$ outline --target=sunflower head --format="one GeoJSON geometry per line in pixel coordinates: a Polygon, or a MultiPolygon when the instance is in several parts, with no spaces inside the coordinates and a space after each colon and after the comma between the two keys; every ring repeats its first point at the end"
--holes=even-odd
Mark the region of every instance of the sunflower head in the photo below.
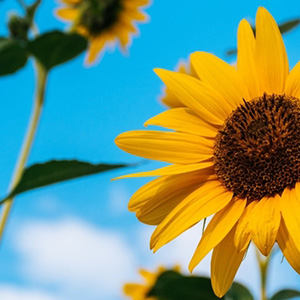
{"type": "Polygon", "coordinates": [[[87,59],[87,63],[90,64],[96,60],[106,44],[114,45],[116,40],[119,40],[121,46],[124,51],[130,43],[132,34],[137,33],[137,29],[134,23],[146,21],[147,15],[140,11],[140,8],[150,3],[150,0],[60,0],[67,6],[59,8],[56,12],[59,17],[71,23],[71,30],[75,31],[83,35],[89,39],[90,43],[89,51],[87,59]]]}
{"type": "Polygon", "coordinates": [[[212,286],[217,296],[222,297],[228,290],[251,242],[255,244],[263,255],[268,256],[276,242],[291,266],[300,274],[300,103],[300,62],[290,71],[285,47],[278,26],[269,12],[265,8],[259,7],[256,17],[256,33],[245,19],[240,22],[238,30],[238,40],[237,67],[230,65],[213,55],[205,52],[196,52],[190,55],[191,69],[196,73],[170,71],[159,69],[155,70],[177,102],[168,101],[170,109],[148,120],[145,124],[160,126],[170,130],[142,130],[123,133],[117,137],[116,144],[124,151],[147,158],[166,162],[171,165],[155,170],[131,175],[128,177],[149,176],[158,177],[140,188],[132,197],[128,206],[130,210],[136,212],[138,219],[144,223],[157,226],[151,237],[150,245],[154,252],[205,218],[212,216],[202,236],[189,265],[191,272],[212,249],[211,272],[212,286]]]}

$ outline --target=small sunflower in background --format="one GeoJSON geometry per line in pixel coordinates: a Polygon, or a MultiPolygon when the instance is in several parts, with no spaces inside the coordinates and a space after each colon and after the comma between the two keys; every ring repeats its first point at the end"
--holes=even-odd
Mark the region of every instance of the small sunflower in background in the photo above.
{"type": "Polygon", "coordinates": [[[149,4],[151,0],[60,0],[65,6],[57,9],[56,12],[57,16],[68,22],[72,22],[71,31],[74,31],[86,37],[90,43],[86,60],[87,65],[93,64],[99,58],[100,54],[104,49],[106,45],[114,46],[118,40],[123,51],[125,51],[131,42],[131,36],[138,33],[138,30],[135,25],[135,22],[145,22],[148,18],[146,14],[140,10],[141,8],[149,4]]]}
{"type": "Polygon", "coordinates": [[[182,106],[170,109],[148,120],[145,125],[163,126],[169,131],[142,130],[123,133],[116,138],[116,144],[122,149],[132,154],[155,160],[163,161],[172,164],[157,170],[128,175],[123,177],[156,176],[157,178],[140,188],[132,197],[128,206],[130,211],[135,211],[138,219],[147,224],[157,226],[151,237],[150,246],[155,251],[171,241],[203,219],[213,216],[206,228],[191,260],[189,268],[191,272],[212,249],[211,278],[213,290],[217,296],[221,297],[227,292],[244,257],[250,242],[253,242],[263,255],[268,256],[276,241],[287,261],[300,274],[300,76],[300,62],[290,71],[285,47],[278,27],[274,19],[266,9],[261,7],[256,14],[256,35],[246,20],[240,22],[238,30],[238,52],[236,68],[209,53],[195,52],[190,57],[191,65],[197,76],[191,76],[183,73],[157,69],[156,72],[182,106]]]}
{"type": "MultiPolygon", "coordinates": [[[[157,298],[148,296],[147,295],[153,287],[155,284],[157,279],[162,273],[166,271],[166,267],[160,266],[153,272],[151,272],[145,269],[140,269],[139,272],[140,274],[143,278],[144,282],[142,283],[126,283],[123,288],[123,291],[125,295],[129,297],[129,299],[134,300],[157,300],[157,298]]],[[[175,266],[172,270],[179,272],[180,270],[179,266],[175,266]]]]}

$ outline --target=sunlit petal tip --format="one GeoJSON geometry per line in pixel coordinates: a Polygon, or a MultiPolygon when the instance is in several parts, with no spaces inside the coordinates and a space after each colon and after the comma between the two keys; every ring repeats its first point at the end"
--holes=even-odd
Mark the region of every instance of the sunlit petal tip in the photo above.
{"type": "Polygon", "coordinates": [[[265,91],[270,94],[274,93],[276,94],[280,94],[284,91],[286,79],[288,75],[289,69],[287,54],[283,40],[277,24],[271,14],[264,8],[260,7],[257,12],[256,19],[256,53],[258,74],[265,91]]]}

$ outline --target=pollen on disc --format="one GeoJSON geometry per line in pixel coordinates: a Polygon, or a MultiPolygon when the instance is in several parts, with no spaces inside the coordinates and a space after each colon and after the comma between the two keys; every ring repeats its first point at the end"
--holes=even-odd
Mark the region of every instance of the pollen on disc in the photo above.
{"type": "Polygon", "coordinates": [[[300,103],[297,98],[281,95],[266,95],[256,98],[239,106],[227,119],[218,133],[216,137],[214,149],[214,163],[215,171],[220,181],[237,196],[246,197],[250,200],[259,200],[265,196],[273,196],[276,194],[281,194],[287,186],[294,186],[300,179],[300,103]]]}

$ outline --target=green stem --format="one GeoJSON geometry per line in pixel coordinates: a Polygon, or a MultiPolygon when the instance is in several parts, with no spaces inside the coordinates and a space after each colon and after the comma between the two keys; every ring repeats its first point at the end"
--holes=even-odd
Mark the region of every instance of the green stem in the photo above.
{"type": "Polygon", "coordinates": [[[261,277],[261,300],[267,300],[266,289],[267,277],[267,273],[270,260],[271,256],[271,252],[266,258],[264,257],[262,257],[262,256],[258,250],[256,248],[256,254],[259,265],[261,277]]]}
{"type": "MultiPolygon", "coordinates": [[[[40,117],[44,101],[45,89],[47,78],[47,72],[43,66],[36,61],[36,69],[37,83],[35,100],[30,122],[28,127],[26,136],[23,143],[22,147],[10,185],[10,192],[14,189],[20,180],[32,146],[39,122],[40,117]]],[[[6,224],[11,210],[14,198],[7,199],[3,205],[2,214],[0,221],[0,242],[2,239],[3,235],[6,224]]]]}
{"type": "Polygon", "coordinates": [[[23,0],[17,0],[17,1],[21,7],[22,7],[25,11],[27,7],[23,0]]]}

